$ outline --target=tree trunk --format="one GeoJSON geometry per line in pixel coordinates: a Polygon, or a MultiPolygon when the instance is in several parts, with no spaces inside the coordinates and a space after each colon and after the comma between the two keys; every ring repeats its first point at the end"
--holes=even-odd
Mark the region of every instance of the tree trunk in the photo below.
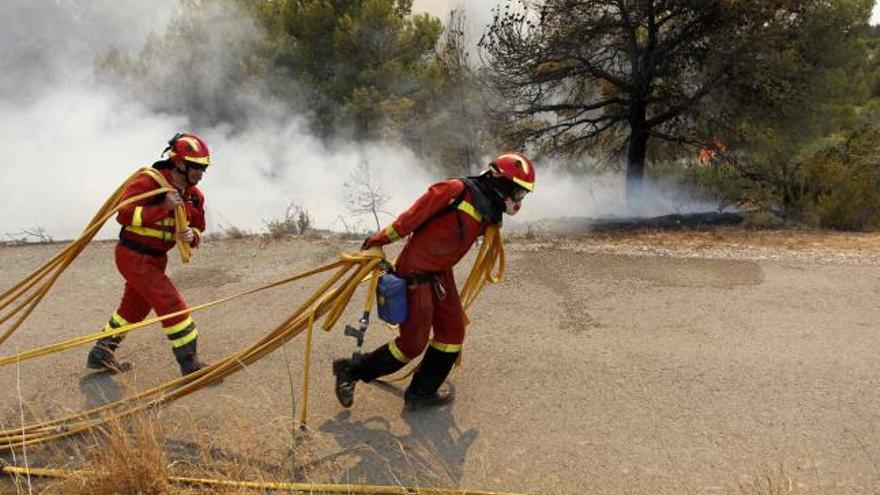
{"type": "Polygon", "coordinates": [[[631,131],[628,150],[628,158],[626,174],[626,197],[629,210],[631,214],[642,215],[642,187],[648,138],[648,127],[646,122],[644,106],[634,105],[630,121],[630,127],[631,131]]]}

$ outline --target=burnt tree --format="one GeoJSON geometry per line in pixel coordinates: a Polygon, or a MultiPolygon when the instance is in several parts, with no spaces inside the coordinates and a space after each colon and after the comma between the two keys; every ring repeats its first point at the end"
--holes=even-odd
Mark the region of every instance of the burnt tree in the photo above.
{"type": "Polygon", "coordinates": [[[701,146],[710,141],[728,113],[718,102],[732,103],[750,98],[750,92],[778,101],[792,95],[802,72],[787,73],[791,65],[778,63],[780,53],[792,53],[791,35],[822,0],[526,0],[499,9],[480,42],[493,86],[499,92],[510,136],[517,144],[536,140],[546,150],[577,153],[589,148],[626,156],[627,195],[630,201],[637,200],[651,141],[656,139],[677,146],[701,146]]]}

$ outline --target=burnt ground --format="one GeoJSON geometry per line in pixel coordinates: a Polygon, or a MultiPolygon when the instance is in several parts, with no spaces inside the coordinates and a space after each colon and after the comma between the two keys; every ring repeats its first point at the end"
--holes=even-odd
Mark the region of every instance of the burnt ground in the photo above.
{"type": "MultiPolygon", "coordinates": [[[[777,481],[790,484],[795,493],[876,493],[880,484],[880,304],[880,236],[722,229],[705,232],[649,232],[554,238],[519,238],[507,243],[507,276],[500,286],[486,288],[472,311],[463,365],[450,379],[458,398],[450,408],[405,414],[399,388],[359,384],[354,408],[344,411],[333,397],[330,361],[354,350],[353,339],[343,336],[341,324],[358,319],[360,297],[334,331],[316,333],[307,431],[291,436],[293,410],[301,405],[303,339],[298,339],[217,387],[208,388],[157,412],[171,457],[208,449],[274,470],[279,478],[408,485],[420,484],[539,494],[624,493],[737,493],[768,470],[777,481]]],[[[86,372],[84,347],[0,370],[0,417],[7,428],[18,424],[21,406],[27,416],[51,418],[175,378],[177,369],[167,344],[157,327],[130,334],[119,354],[137,364],[134,372],[114,378],[86,372]]],[[[255,287],[328,260],[358,246],[354,241],[241,239],[209,242],[186,267],[173,258],[169,271],[190,303],[196,304],[255,287]]],[[[121,281],[112,262],[112,242],[90,245],[18,333],[0,348],[3,355],[100,329],[119,300],[121,281]]],[[[196,314],[203,356],[215,359],[250,343],[289,314],[319,280],[278,288],[196,314]]],[[[0,248],[0,287],[5,288],[61,249],[56,245],[0,248]]],[[[393,337],[393,332],[373,322],[365,347],[372,348],[393,337]]],[[[59,460],[56,450],[31,449],[30,461],[59,460]]],[[[457,276],[462,281],[470,264],[468,258],[457,276]]]]}

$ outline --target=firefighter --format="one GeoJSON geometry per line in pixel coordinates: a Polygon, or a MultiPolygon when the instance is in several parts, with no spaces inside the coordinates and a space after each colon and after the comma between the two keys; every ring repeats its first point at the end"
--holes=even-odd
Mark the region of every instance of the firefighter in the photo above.
{"type": "MultiPolygon", "coordinates": [[[[199,246],[205,226],[204,196],[197,186],[212,161],[205,141],[194,134],[178,133],[169,142],[163,153],[163,159],[152,164],[176,190],[142,200],[119,210],[116,219],[122,226],[115,252],[116,266],[126,282],[120,304],[103,329],[107,331],[144,320],[152,308],[159,316],[187,309],[187,305],[165,272],[168,251],[178,242],[188,243],[193,249],[199,246]],[[175,236],[174,210],[180,203],[184,204],[189,227],[175,236]]],[[[198,331],[192,317],[187,313],[161,321],[183,376],[207,366],[197,356],[198,331]]],[[[122,336],[100,338],[88,354],[87,367],[112,372],[121,372],[130,370],[132,364],[116,360],[115,352],[122,340],[122,336]]],[[[157,189],[161,186],[145,173],[131,181],[123,191],[122,200],[157,189]]]]}
{"type": "Polygon", "coordinates": [[[489,164],[488,170],[479,176],[445,180],[434,184],[404,212],[383,230],[365,240],[362,249],[385,245],[403,238],[408,238],[396,262],[395,273],[406,280],[408,315],[399,328],[399,336],[369,353],[333,361],[335,391],[339,401],[346,409],[353,404],[355,384],[359,381],[368,382],[397,371],[424,352],[418,368],[404,394],[405,408],[409,410],[449,403],[453,399],[452,392],[439,390],[452,368],[460,352],[465,333],[465,315],[453,275],[453,267],[469,250],[479,236],[483,235],[490,224],[501,224],[502,214],[515,215],[519,210],[523,199],[534,188],[535,172],[533,163],[524,153],[508,153],[499,156],[489,164]],[[433,327],[433,338],[428,339],[433,327]]]}

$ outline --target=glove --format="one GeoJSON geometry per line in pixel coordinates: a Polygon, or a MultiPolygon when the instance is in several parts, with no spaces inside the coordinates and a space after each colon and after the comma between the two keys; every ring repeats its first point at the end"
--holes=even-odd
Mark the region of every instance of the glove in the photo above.
{"type": "Polygon", "coordinates": [[[374,238],[374,236],[369,236],[371,237],[366,238],[363,242],[360,249],[362,250],[366,250],[374,246],[375,246],[379,245],[374,238]]]}

